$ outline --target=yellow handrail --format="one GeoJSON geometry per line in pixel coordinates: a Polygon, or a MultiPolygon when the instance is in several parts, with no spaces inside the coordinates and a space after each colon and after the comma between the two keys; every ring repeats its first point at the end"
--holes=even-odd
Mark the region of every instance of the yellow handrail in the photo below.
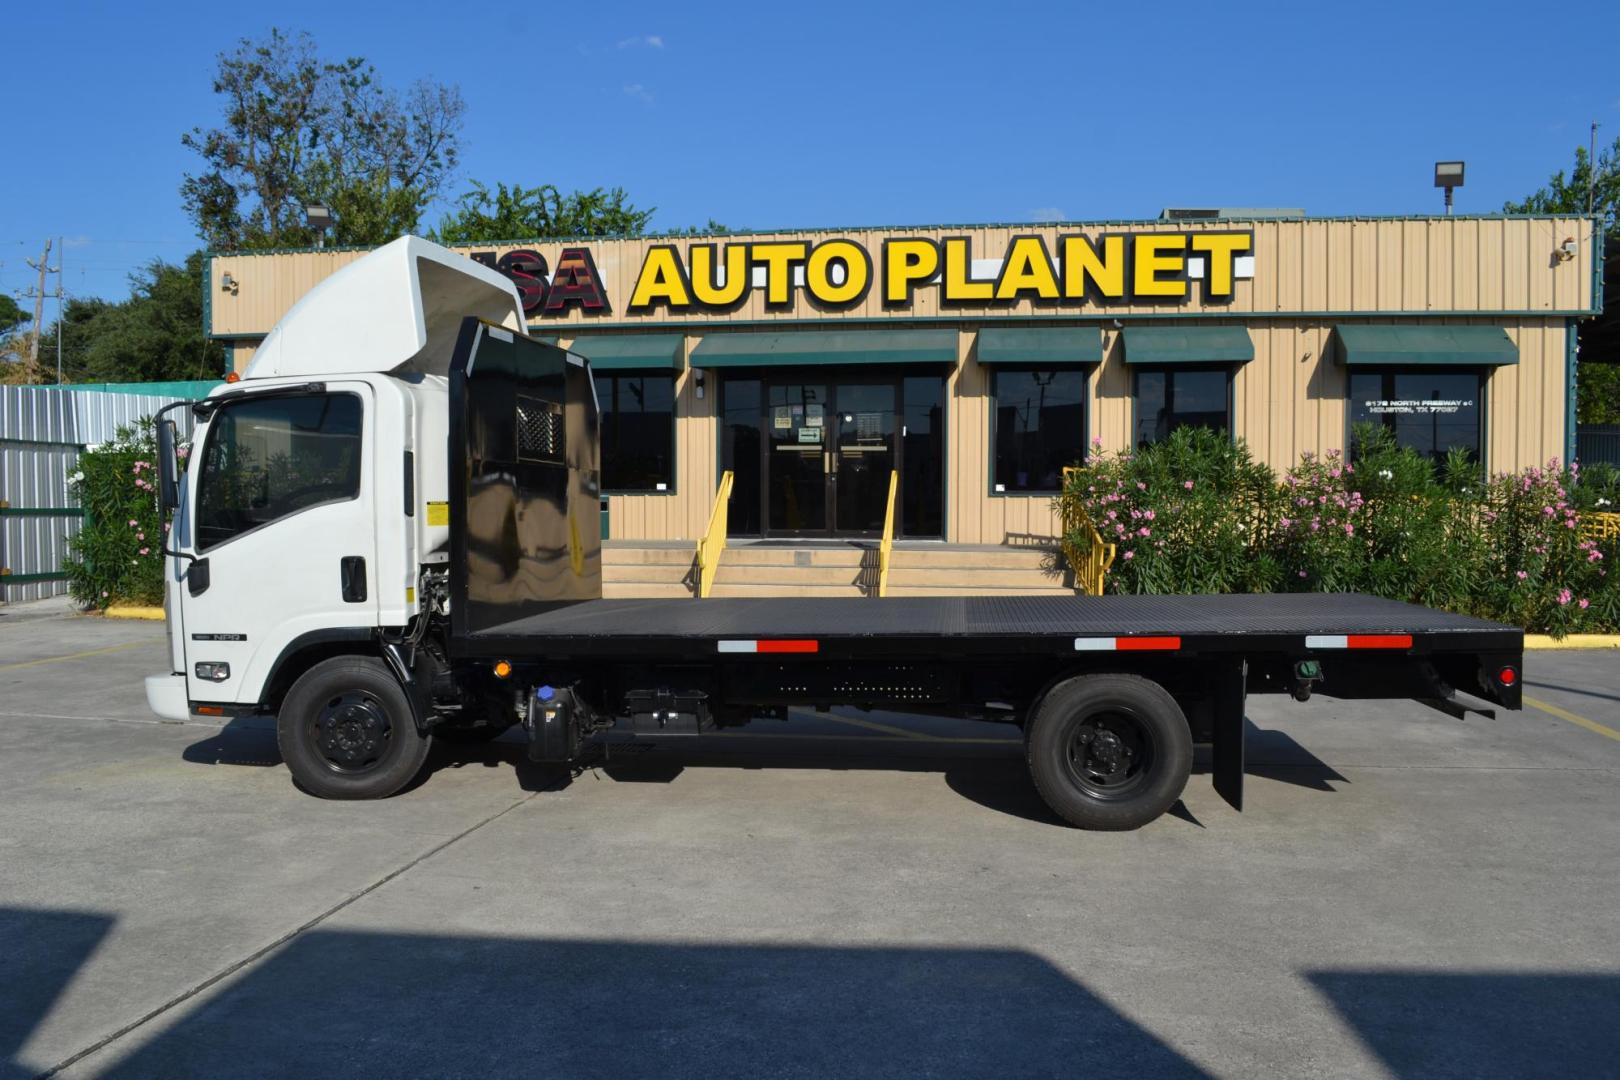
{"type": "MultiPolygon", "coordinates": [[[[1103,540],[1077,498],[1070,498],[1063,501],[1061,549],[1075,575],[1077,584],[1087,595],[1102,596],[1105,576],[1116,556],[1117,546],[1103,540]],[[1081,533],[1089,542],[1083,550],[1069,538],[1075,533],[1081,533]]],[[[1081,471],[1078,467],[1065,467],[1063,471],[1063,485],[1066,492],[1070,488],[1073,477],[1081,471]]]]}
{"type": "Polygon", "coordinates": [[[698,598],[706,598],[710,596],[722,552],[726,547],[727,511],[734,480],[734,473],[727,469],[722,475],[705,534],[698,541],[696,555],[698,574],[698,598]]]}
{"type": "Polygon", "coordinates": [[[1593,540],[1605,540],[1620,537],[1620,513],[1608,512],[1584,512],[1579,515],[1582,539],[1593,540]]]}
{"type": "Polygon", "coordinates": [[[898,486],[898,470],[891,470],[883,535],[879,550],[877,596],[882,597],[886,595],[895,528],[895,509],[898,486]]]}

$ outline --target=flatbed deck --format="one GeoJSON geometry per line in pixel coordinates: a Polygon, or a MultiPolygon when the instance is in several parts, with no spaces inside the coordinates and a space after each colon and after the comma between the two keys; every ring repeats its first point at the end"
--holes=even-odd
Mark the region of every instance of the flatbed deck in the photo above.
{"type": "Polygon", "coordinates": [[[835,656],[931,656],[976,654],[1004,650],[1071,653],[1098,647],[1091,639],[1150,638],[1183,653],[1268,651],[1302,655],[1321,649],[1342,648],[1336,638],[1391,638],[1382,645],[1424,652],[1521,649],[1523,632],[1505,625],[1370,596],[1304,593],[1263,595],[842,598],[599,599],[580,602],[497,625],[460,638],[463,655],[544,653],[548,658],[602,656],[686,657],[748,651],[746,642],[812,642],[801,650],[835,656]]]}

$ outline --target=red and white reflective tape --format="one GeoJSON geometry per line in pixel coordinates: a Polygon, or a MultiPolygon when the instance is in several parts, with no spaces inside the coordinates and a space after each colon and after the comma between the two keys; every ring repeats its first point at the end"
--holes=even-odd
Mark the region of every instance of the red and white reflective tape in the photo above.
{"type": "Polygon", "coordinates": [[[768,640],[719,640],[717,644],[719,653],[748,654],[802,654],[819,652],[819,642],[814,639],[770,639],[768,640]]]}
{"type": "Polygon", "coordinates": [[[1136,637],[1110,637],[1076,638],[1074,642],[1074,649],[1078,651],[1173,651],[1181,649],[1181,638],[1177,636],[1140,636],[1136,637]]]}
{"type": "Polygon", "coordinates": [[[1311,649],[1407,649],[1412,647],[1413,640],[1411,635],[1401,634],[1354,634],[1350,635],[1306,635],[1305,646],[1311,649]]]}

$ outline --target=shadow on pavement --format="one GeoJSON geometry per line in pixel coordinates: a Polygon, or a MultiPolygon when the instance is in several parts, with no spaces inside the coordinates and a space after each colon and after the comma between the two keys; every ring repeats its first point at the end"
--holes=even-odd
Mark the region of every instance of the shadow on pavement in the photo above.
{"type": "Polygon", "coordinates": [[[1305,974],[1394,1076],[1405,1078],[1461,1077],[1548,1078],[1615,1076],[1620,1069],[1620,974],[1492,972],[1316,971],[1305,974]]]}
{"type": "Polygon", "coordinates": [[[1284,731],[1256,727],[1252,720],[1246,720],[1245,772],[1249,775],[1277,781],[1319,792],[1334,793],[1333,783],[1349,784],[1349,780],[1284,731]]]}
{"type": "Polygon", "coordinates": [[[1021,950],[893,947],[759,946],[407,934],[317,930],[304,935],[101,1075],[121,1077],[224,1076],[517,1076],[616,1077],[815,1076],[845,1077],[948,1076],[1161,1077],[1205,1075],[1191,1063],[1044,960],[1021,950]]]}
{"type": "Polygon", "coordinates": [[[1551,690],[1574,695],[1620,702],[1620,695],[1604,693],[1578,688],[1563,684],[1549,683],[1525,679],[1522,684],[1527,687],[1551,690]]]}
{"type": "Polygon", "coordinates": [[[38,1070],[21,1066],[18,1055],[28,1038],[113,925],[115,919],[99,913],[0,907],[0,998],[0,1078],[34,1076],[38,1070]]]}

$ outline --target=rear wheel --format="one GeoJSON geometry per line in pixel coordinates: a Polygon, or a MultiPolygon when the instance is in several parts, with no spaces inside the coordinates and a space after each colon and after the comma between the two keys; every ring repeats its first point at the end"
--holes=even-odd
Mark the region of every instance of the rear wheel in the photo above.
{"type": "Polygon", "coordinates": [[[1026,755],[1034,782],[1045,803],[1057,814],[1080,828],[1103,830],[1135,829],[1157,818],[1181,796],[1192,768],[1192,741],[1185,715],[1170,694],[1149,679],[1127,674],[1101,674],[1072,678],[1051,689],[1026,727],[1026,755]]]}
{"type": "Polygon", "coordinates": [[[388,668],[378,659],[363,657],[335,657],[314,666],[295,683],[284,700],[277,719],[278,746],[296,781],[311,794],[331,799],[373,799],[394,794],[414,778],[425,761],[432,740],[418,732],[408,698],[388,668]]]}

